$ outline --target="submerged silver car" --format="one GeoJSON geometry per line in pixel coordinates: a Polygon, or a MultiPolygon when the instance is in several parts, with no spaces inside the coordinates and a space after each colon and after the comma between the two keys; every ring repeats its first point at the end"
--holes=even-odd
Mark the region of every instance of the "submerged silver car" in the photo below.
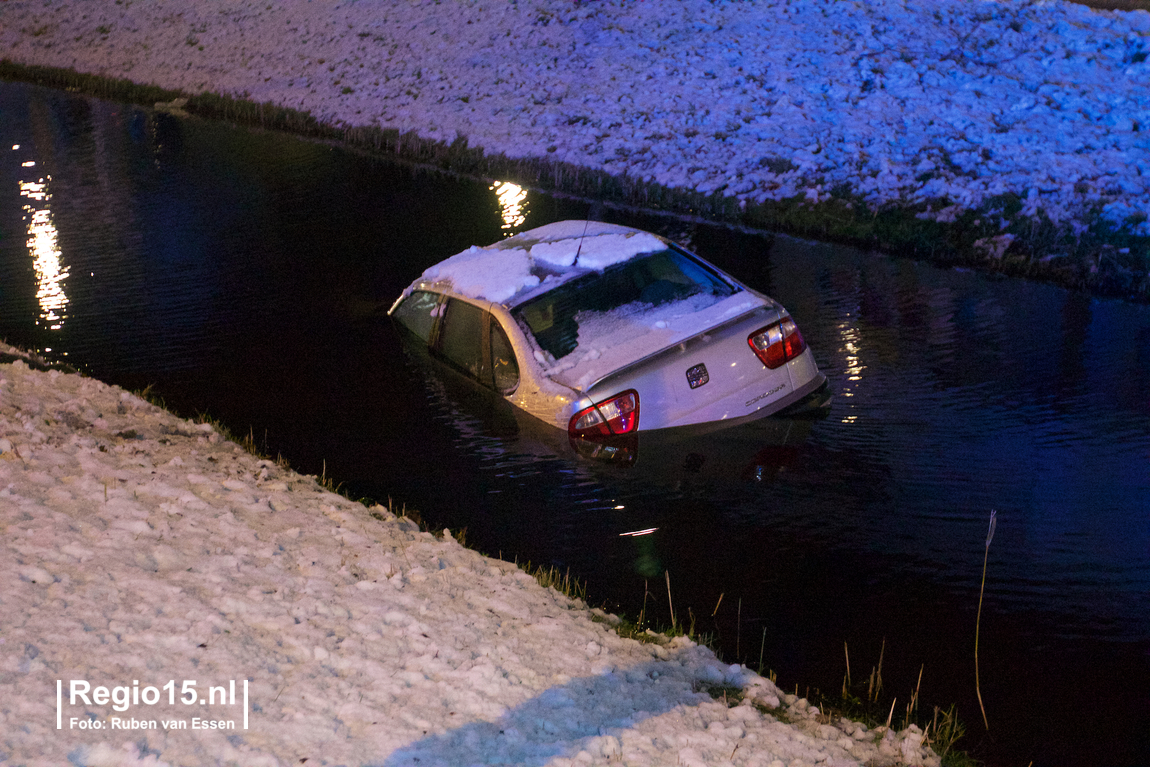
{"type": "Polygon", "coordinates": [[[426,270],[389,309],[390,316],[451,367],[544,422],[567,431],[572,438],[601,439],[643,431],[709,423],[734,424],[768,415],[798,404],[826,404],[826,382],[793,319],[781,305],[664,238],[632,228],[592,221],[564,221],[533,229],[485,247],[473,247],[426,270]]]}

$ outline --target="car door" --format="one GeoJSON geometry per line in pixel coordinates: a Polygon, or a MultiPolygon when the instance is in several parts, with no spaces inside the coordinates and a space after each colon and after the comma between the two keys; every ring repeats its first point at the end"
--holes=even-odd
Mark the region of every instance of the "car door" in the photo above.
{"type": "Polygon", "coordinates": [[[456,298],[448,298],[435,340],[436,351],[445,362],[457,371],[485,387],[505,396],[512,394],[519,385],[519,366],[511,344],[505,332],[491,313],[478,306],[456,298]]]}

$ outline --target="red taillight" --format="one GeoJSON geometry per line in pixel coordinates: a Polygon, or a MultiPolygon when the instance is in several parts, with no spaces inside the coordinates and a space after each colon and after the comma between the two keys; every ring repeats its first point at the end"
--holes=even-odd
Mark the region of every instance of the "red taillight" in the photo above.
{"type": "Polygon", "coordinates": [[[569,421],[569,434],[574,437],[593,438],[631,433],[637,429],[639,414],[639,397],[636,391],[631,390],[602,401],[575,414],[569,421]]]}
{"type": "Polygon", "coordinates": [[[802,335],[791,317],[786,317],[780,321],[757,331],[748,337],[748,344],[757,356],[767,368],[774,369],[799,356],[805,350],[806,345],[802,335]]]}

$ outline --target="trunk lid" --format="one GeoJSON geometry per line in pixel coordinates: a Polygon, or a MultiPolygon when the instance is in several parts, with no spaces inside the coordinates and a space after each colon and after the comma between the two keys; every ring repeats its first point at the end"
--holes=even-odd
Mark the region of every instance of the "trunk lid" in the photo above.
{"type": "Polygon", "coordinates": [[[794,391],[796,384],[792,372],[807,374],[811,361],[801,357],[773,370],[766,368],[748,345],[748,336],[778,321],[783,314],[780,307],[772,301],[759,299],[756,304],[706,330],[686,336],[625,364],[593,381],[585,382],[580,391],[587,397],[585,406],[629,389],[638,391],[640,403],[639,430],[646,430],[713,421],[722,421],[750,416],[784,399],[794,391]]]}

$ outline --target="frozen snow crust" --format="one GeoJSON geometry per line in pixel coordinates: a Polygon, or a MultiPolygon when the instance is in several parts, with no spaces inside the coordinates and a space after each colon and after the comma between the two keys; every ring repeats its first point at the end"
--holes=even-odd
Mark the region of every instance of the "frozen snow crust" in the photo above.
{"type": "MultiPolygon", "coordinates": [[[[377,506],[370,509],[322,489],[315,481],[245,453],[209,426],[182,420],[128,393],[80,375],[39,370],[20,360],[0,363],[0,690],[0,765],[328,765],[720,765],[938,765],[916,727],[897,733],[821,718],[816,709],[741,666],[728,666],[684,637],[654,645],[621,638],[584,606],[540,585],[514,566],[464,549],[449,535],[438,538],[377,506]],[[69,705],[71,679],[97,686],[155,686],[195,679],[199,691],[249,680],[249,730],[240,729],[242,707],[167,705],[166,691],[157,705],[69,705]],[[207,719],[236,721],[237,730],[110,729],[112,716],[131,722],[207,719]],[[732,708],[703,691],[718,684],[742,689],[747,697],[732,708]],[[56,680],[64,686],[63,730],[56,730],[56,680]],[[104,722],[104,730],[70,728],[70,718],[104,722]]],[[[0,343],[0,361],[17,351],[0,343]]]]}
{"type": "MultiPolygon", "coordinates": [[[[513,158],[546,158],[685,190],[729,196],[739,205],[785,200],[814,204],[832,197],[872,210],[890,204],[976,233],[967,244],[993,262],[1013,253],[1044,255],[1056,262],[1095,223],[1094,236],[1150,236],[1150,12],[1101,12],[1063,1],[765,0],[753,3],[698,0],[348,1],[262,0],[221,4],[183,0],[132,1],[6,0],[0,20],[0,45],[13,62],[71,69],[196,93],[212,90],[306,111],[328,124],[395,128],[449,143],[464,135],[472,146],[513,158]]],[[[1145,239],[1129,254],[1118,245],[1092,253],[1096,272],[1103,254],[1144,276],[1145,239]]],[[[928,233],[919,249],[929,253],[942,237],[928,233]]]]}

